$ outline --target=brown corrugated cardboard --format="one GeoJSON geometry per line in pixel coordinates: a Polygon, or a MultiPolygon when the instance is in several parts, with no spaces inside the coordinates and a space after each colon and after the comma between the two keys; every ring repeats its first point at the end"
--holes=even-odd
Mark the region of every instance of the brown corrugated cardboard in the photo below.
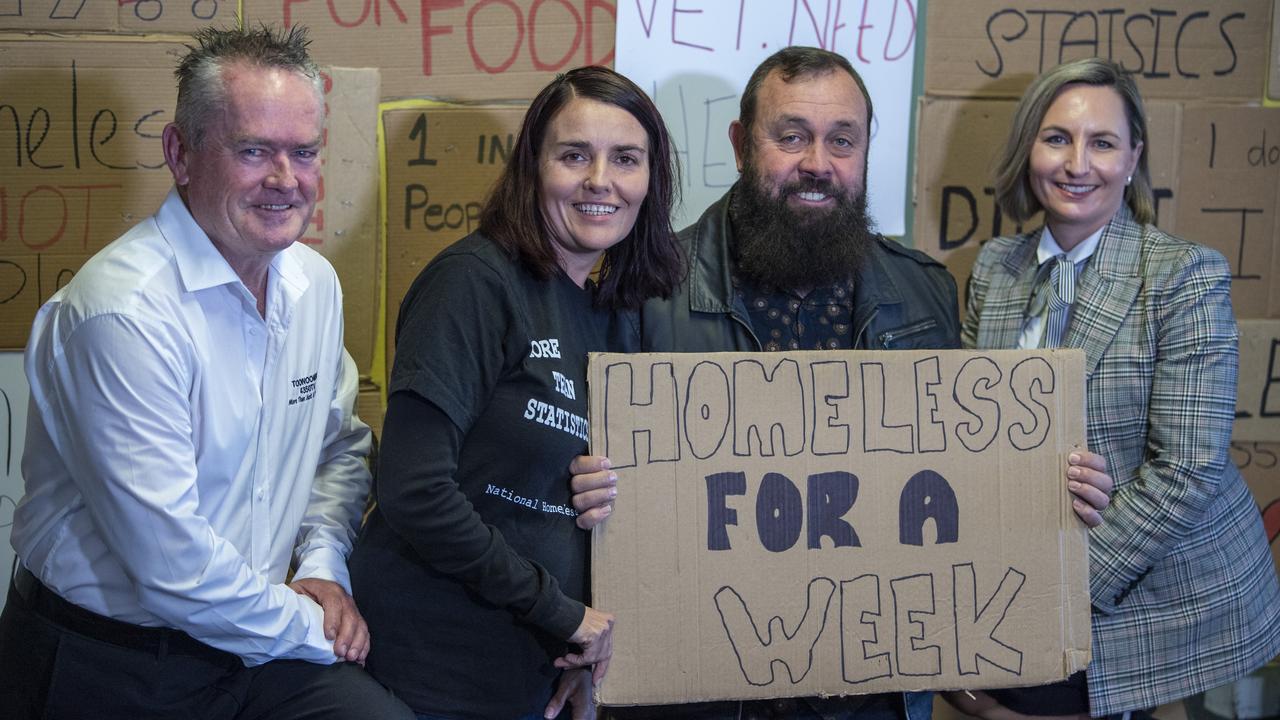
{"type": "Polygon", "coordinates": [[[1101,56],[1115,60],[1134,73],[1145,98],[1257,101],[1261,98],[1267,70],[1272,0],[1168,0],[1162,3],[1121,2],[1105,4],[1035,0],[935,0],[928,3],[925,90],[930,95],[1018,97],[1034,76],[1060,63],[1082,57],[1101,56]]]}
{"type": "Polygon", "coordinates": [[[244,15],[249,21],[304,23],[312,29],[312,51],[320,62],[337,65],[375,66],[381,69],[383,98],[428,97],[451,100],[531,99],[555,74],[585,64],[612,64],[614,51],[615,3],[609,0],[422,0],[418,2],[383,0],[344,3],[322,0],[244,0],[244,15]]]}
{"type": "Polygon", "coordinates": [[[343,288],[345,344],[363,375],[371,373],[377,339],[382,268],[379,254],[378,201],[379,168],[376,135],[378,117],[379,73],[376,69],[328,68],[325,80],[327,124],[322,172],[322,190],[312,222],[301,240],[322,254],[333,264],[343,288]]]}
{"type": "Polygon", "coordinates": [[[592,355],[589,368],[591,452],[609,455],[620,478],[615,512],[592,536],[592,605],[617,614],[611,670],[597,693],[604,704],[671,703],[695,700],[851,694],[903,689],[974,688],[1046,682],[1083,668],[1090,658],[1087,532],[1073,513],[1063,479],[1066,453],[1084,444],[1083,353],[1068,351],[839,352],[592,355]]]}
{"type": "Polygon", "coordinates": [[[1183,110],[1177,224],[1178,234],[1217,249],[1227,258],[1232,270],[1232,302],[1238,318],[1280,317],[1280,257],[1276,256],[1280,245],[1280,224],[1276,220],[1278,193],[1280,189],[1280,109],[1253,107],[1188,106],[1183,110]]]}
{"type": "Polygon", "coordinates": [[[222,26],[234,23],[237,10],[237,2],[224,0],[6,0],[0,3],[0,30],[45,31],[64,33],[99,32],[126,33],[186,33],[210,24],[222,26]]]}
{"type": "MultiPolygon", "coordinates": [[[[34,39],[0,42],[0,173],[0,348],[22,348],[38,306],[67,281],[88,257],[133,225],[155,211],[173,182],[164,163],[160,141],[162,128],[172,120],[175,90],[172,72],[183,46],[156,42],[79,42],[34,39]]],[[[369,373],[374,349],[378,298],[376,121],[377,71],[334,70],[327,78],[328,131],[324,189],[313,223],[303,238],[332,260],[344,287],[348,346],[362,373],[369,373]]]]}
{"type": "Polygon", "coordinates": [[[385,148],[387,222],[386,227],[387,276],[386,353],[388,374],[393,360],[395,326],[401,300],[422,268],[441,250],[476,229],[483,201],[505,164],[524,115],[525,107],[455,107],[426,106],[389,110],[382,113],[385,148]]]}
{"type": "Polygon", "coordinates": [[[1280,523],[1280,442],[1232,441],[1230,457],[1244,477],[1262,513],[1264,526],[1278,570],[1280,571],[1280,523]]]}
{"type": "Polygon", "coordinates": [[[356,404],[356,412],[360,419],[364,422],[373,430],[375,437],[381,439],[385,408],[383,404],[382,391],[377,384],[366,378],[361,378],[356,404]]]}
{"type": "Polygon", "coordinates": [[[1239,325],[1239,373],[1236,418],[1232,434],[1235,441],[1280,442],[1280,320],[1240,320],[1239,325]]]}
{"type": "MultiPolygon", "coordinates": [[[[1039,215],[1020,226],[1003,215],[996,204],[993,187],[993,173],[996,159],[1006,143],[1016,102],[1011,100],[992,100],[924,97],[920,103],[917,144],[916,201],[913,246],[946,263],[962,292],[981,243],[993,237],[1033,229],[1042,223],[1039,215]]],[[[1175,232],[1177,167],[1179,152],[1180,103],[1156,101],[1146,104],[1149,136],[1147,145],[1157,201],[1158,225],[1168,231],[1175,232]]]]}
{"type": "Polygon", "coordinates": [[[1271,46],[1271,57],[1269,78],[1267,95],[1270,99],[1280,101],[1280,11],[1273,6],[1271,46]]]}
{"type": "Polygon", "coordinates": [[[0,43],[0,129],[0,261],[0,348],[22,348],[38,306],[72,276],[86,258],[156,209],[173,181],[163,159],[160,137],[164,125],[171,121],[175,90],[171,72],[181,45],[162,43],[80,42],[31,40],[0,43]]]}

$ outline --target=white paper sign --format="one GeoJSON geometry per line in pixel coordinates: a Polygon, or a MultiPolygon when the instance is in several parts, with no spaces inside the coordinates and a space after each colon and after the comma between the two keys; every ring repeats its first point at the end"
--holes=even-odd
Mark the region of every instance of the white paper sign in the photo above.
{"type": "Polygon", "coordinates": [[[0,352],[0,608],[5,604],[10,578],[10,571],[15,553],[9,541],[9,535],[17,502],[24,493],[20,465],[25,439],[25,428],[29,391],[22,365],[22,352],[0,352]]]}
{"type": "Polygon", "coordinates": [[[874,112],[868,181],[869,209],[882,234],[901,236],[905,228],[908,146],[917,19],[916,2],[902,0],[618,0],[615,68],[650,92],[668,124],[684,170],[683,203],[672,221],[677,230],[689,225],[736,180],[737,173],[727,128],[738,115],[739,95],[758,62],[785,46],[800,45],[821,47],[844,55],[861,75],[872,98],[874,112]]]}

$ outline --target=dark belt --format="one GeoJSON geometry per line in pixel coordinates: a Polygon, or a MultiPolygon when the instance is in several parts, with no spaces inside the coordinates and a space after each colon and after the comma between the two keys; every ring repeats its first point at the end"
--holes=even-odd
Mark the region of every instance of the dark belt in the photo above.
{"type": "Polygon", "coordinates": [[[163,656],[172,654],[202,658],[209,662],[222,663],[239,660],[235,655],[209,646],[193,638],[184,632],[172,628],[140,626],[103,616],[69,602],[47,587],[19,562],[13,578],[11,600],[16,596],[25,608],[64,629],[101,642],[163,656]]]}

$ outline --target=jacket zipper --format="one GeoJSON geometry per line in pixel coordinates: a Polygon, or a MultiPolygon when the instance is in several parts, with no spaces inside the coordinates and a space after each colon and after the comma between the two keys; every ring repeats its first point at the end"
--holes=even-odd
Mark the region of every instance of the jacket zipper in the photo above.
{"type": "Polygon", "coordinates": [[[893,330],[886,331],[880,334],[879,338],[882,345],[885,349],[889,349],[892,342],[900,338],[916,334],[938,326],[936,320],[932,318],[926,318],[904,327],[893,330]]]}
{"type": "Polygon", "coordinates": [[[859,349],[866,330],[878,314],[879,310],[878,304],[858,329],[857,333],[852,340],[850,347],[853,349],[859,349]]]}

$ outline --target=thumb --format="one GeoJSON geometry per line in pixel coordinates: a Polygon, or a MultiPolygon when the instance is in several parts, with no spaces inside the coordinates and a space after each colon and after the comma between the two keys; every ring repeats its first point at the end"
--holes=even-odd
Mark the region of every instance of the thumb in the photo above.
{"type": "Polygon", "coordinates": [[[558,717],[565,704],[567,697],[566,687],[570,684],[566,683],[561,683],[557,690],[548,703],[543,713],[543,717],[549,719],[558,717]]]}

